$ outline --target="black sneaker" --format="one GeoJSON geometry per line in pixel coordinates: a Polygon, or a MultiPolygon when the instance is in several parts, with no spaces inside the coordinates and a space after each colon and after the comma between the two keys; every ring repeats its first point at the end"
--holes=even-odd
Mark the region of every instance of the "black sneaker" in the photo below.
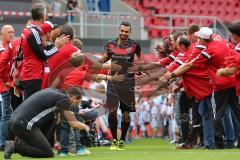
{"type": "Polygon", "coordinates": [[[240,149],[240,141],[239,141],[236,147],[238,149],[240,149]]]}
{"type": "Polygon", "coordinates": [[[225,149],[225,145],[223,144],[215,144],[214,148],[215,146],[215,149],[222,150],[220,149],[225,149]]]}
{"type": "Polygon", "coordinates": [[[14,153],[14,141],[6,141],[5,144],[4,158],[7,159],[11,159],[11,155],[14,153]]]}
{"type": "Polygon", "coordinates": [[[214,150],[217,149],[213,146],[204,146],[200,149],[203,149],[214,150]]]}
{"type": "Polygon", "coordinates": [[[235,145],[233,144],[227,144],[225,147],[225,149],[234,149],[235,147],[235,145]]]}

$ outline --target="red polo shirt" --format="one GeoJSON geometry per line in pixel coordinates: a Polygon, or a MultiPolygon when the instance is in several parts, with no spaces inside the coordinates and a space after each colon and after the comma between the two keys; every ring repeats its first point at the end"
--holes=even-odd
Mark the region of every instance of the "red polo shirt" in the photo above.
{"type": "Polygon", "coordinates": [[[87,69],[84,65],[84,67],[80,67],[73,70],[64,78],[63,79],[63,88],[66,89],[74,86],[75,87],[79,87],[83,88],[82,87],[84,80],[89,81],[93,80],[92,79],[92,75],[90,74],[88,74],[88,67],[87,69]]]}
{"type": "Polygon", "coordinates": [[[91,60],[86,57],[84,57],[84,65],[81,66],[77,68],[72,68],[68,70],[61,73],[59,77],[62,83],[60,87],[64,88],[62,89],[67,89],[74,86],[83,88],[82,87],[86,88],[88,86],[84,85],[83,87],[84,81],[91,81],[92,79],[92,74],[90,73],[95,73],[100,72],[102,71],[92,71],[91,67],[93,63],[91,60]]]}
{"type": "Polygon", "coordinates": [[[208,43],[205,50],[201,51],[201,52],[196,58],[192,60],[194,66],[197,67],[204,65],[205,65],[209,73],[210,77],[214,84],[214,90],[216,91],[226,89],[234,86],[235,82],[235,76],[225,77],[217,78],[216,73],[219,68],[223,68],[226,67],[224,58],[231,55],[231,51],[229,45],[220,41],[212,41],[208,43]]]}
{"type": "Polygon", "coordinates": [[[68,62],[69,61],[72,54],[73,53],[79,50],[71,43],[69,43],[61,47],[58,51],[59,52],[48,59],[48,66],[50,71],[48,72],[44,72],[42,87],[42,89],[49,87],[49,74],[54,73],[56,69],[62,65],[63,64],[68,62]]]}
{"type": "MultiPolygon", "coordinates": [[[[192,96],[195,97],[196,100],[200,101],[202,100],[211,94],[212,94],[213,90],[213,84],[210,83],[210,79],[208,71],[207,72],[206,68],[192,68],[189,70],[181,75],[183,80],[183,86],[188,96],[192,96]]],[[[182,64],[192,59],[189,58],[192,58],[200,53],[201,51],[200,49],[196,48],[196,44],[192,44],[190,49],[186,52],[184,54],[184,56],[183,56],[170,65],[168,69],[169,72],[173,72],[176,69],[182,64]]]]}
{"type": "Polygon", "coordinates": [[[77,68],[73,68],[69,63],[66,63],[58,67],[59,68],[54,71],[56,72],[51,72],[51,74],[49,76],[49,84],[51,85],[55,78],[59,78],[61,82],[59,86],[57,87],[60,89],[66,89],[70,87],[75,85],[80,87],[85,79],[87,80],[91,79],[84,75],[87,73],[92,73],[91,66],[92,68],[93,63],[91,60],[86,57],[84,57],[83,65],[77,68]],[[66,81],[65,79],[66,77],[66,81]]]}
{"type": "Polygon", "coordinates": [[[72,54],[73,53],[77,51],[78,51],[78,47],[77,49],[72,43],[69,43],[65,45],[60,48],[57,54],[54,55],[48,59],[48,63],[50,70],[50,72],[54,72],[57,68],[58,67],[63,64],[70,60],[70,58],[72,54]]]}

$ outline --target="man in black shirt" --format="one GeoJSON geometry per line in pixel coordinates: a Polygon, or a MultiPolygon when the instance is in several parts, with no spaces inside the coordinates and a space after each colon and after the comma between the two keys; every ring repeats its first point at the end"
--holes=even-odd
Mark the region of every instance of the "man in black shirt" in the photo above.
{"type": "MultiPolygon", "coordinates": [[[[134,59],[136,54],[137,62],[141,61],[140,60],[141,52],[141,48],[139,44],[135,41],[129,38],[131,31],[131,25],[127,22],[122,22],[119,27],[119,37],[111,41],[106,44],[105,49],[107,53],[102,57],[101,62],[104,63],[109,60],[114,61],[118,64],[122,66],[122,70],[117,73],[125,76],[123,82],[108,81],[107,91],[107,108],[110,108],[109,119],[108,117],[109,125],[110,129],[114,139],[110,148],[110,150],[125,150],[125,139],[128,129],[130,125],[130,112],[135,112],[135,96],[134,89],[135,83],[134,74],[127,72],[128,68],[133,66],[134,59]],[[108,105],[108,102],[111,102],[116,96],[120,102],[120,107],[122,114],[121,130],[122,130],[121,134],[121,138],[119,142],[117,142],[117,110],[118,106],[114,106],[108,105]],[[113,98],[112,93],[116,94],[113,98]]],[[[111,75],[114,75],[116,73],[115,71],[111,71],[111,75]]]]}
{"type": "Polygon", "coordinates": [[[10,159],[12,153],[18,153],[23,156],[39,158],[53,157],[54,154],[48,141],[48,133],[53,134],[56,114],[60,112],[64,115],[67,121],[71,127],[81,130],[89,131],[89,127],[86,125],[78,121],[77,119],[80,119],[77,114],[75,114],[69,110],[71,105],[77,105],[81,101],[82,95],[80,89],[76,88],[71,88],[65,93],[52,89],[48,88],[35,93],[27,99],[14,111],[10,121],[10,128],[14,135],[15,135],[19,138],[16,142],[12,141],[7,141],[6,144],[4,156],[5,159],[10,159]],[[48,130],[44,132],[42,131],[48,128],[48,130]]]}

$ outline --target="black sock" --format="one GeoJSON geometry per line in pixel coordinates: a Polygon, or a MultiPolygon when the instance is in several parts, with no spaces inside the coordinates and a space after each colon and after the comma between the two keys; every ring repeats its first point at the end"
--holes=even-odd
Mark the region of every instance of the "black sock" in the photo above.
{"type": "Polygon", "coordinates": [[[117,110],[115,111],[113,111],[109,113],[108,120],[110,130],[114,140],[115,138],[117,141],[117,123],[118,125],[117,116],[117,110]]]}
{"type": "Polygon", "coordinates": [[[121,139],[119,139],[125,141],[126,135],[128,131],[130,124],[130,113],[128,112],[122,112],[122,117],[121,128],[122,132],[121,135],[121,139]]]}

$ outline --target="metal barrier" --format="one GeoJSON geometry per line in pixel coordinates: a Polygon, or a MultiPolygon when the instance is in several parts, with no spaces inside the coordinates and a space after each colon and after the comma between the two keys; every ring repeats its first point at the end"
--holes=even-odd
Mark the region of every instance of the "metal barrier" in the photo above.
{"type": "Polygon", "coordinates": [[[78,11],[73,13],[68,13],[69,17],[67,22],[75,27],[76,35],[78,35],[82,38],[93,38],[110,39],[114,37],[118,33],[118,29],[119,25],[122,21],[129,21],[132,26],[132,38],[135,39],[144,40],[148,39],[147,32],[149,29],[162,30],[170,30],[168,31],[177,30],[186,30],[187,26],[191,23],[188,21],[193,20],[197,21],[197,25],[204,26],[204,21],[209,21],[211,25],[210,27],[212,28],[214,32],[219,34],[228,40],[229,38],[228,30],[224,24],[215,17],[211,16],[199,16],[177,15],[138,15],[129,13],[111,12],[88,12],[78,11]],[[144,19],[148,17],[159,18],[167,22],[162,25],[152,25],[144,26],[144,19]],[[173,23],[177,20],[182,20],[184,25],[180,26],[173,23]],[[73,15],[74,19],[71,19],[70,15],[73,15]]]}

